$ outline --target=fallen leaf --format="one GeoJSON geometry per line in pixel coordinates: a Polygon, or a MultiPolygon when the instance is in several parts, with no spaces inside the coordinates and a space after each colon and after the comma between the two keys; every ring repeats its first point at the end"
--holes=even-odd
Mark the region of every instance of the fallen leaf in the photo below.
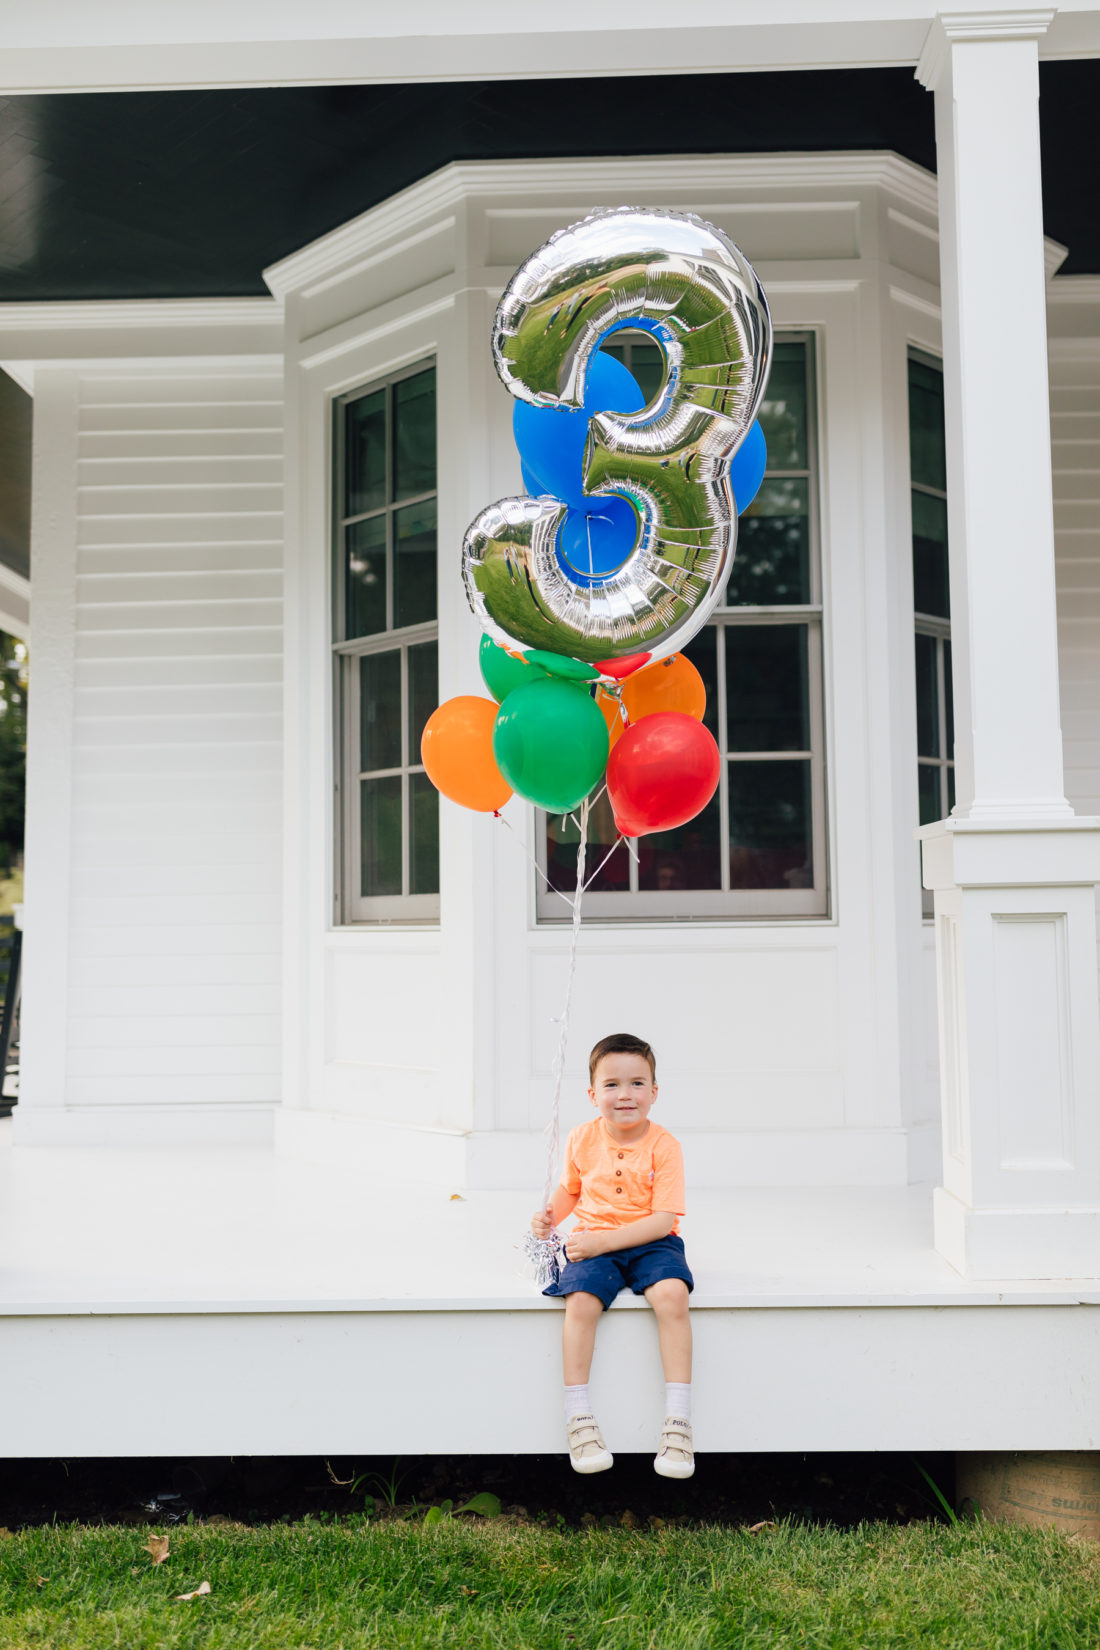
{"type": "Polygon", "coordinates": [[[209,1582],[204,1580],[194,1591],[174,1596],[176,1601],[189,1601],[201,1596],[209,1595],[212,1590],[209,1582]]]}
{"type": "Polygon", "coordinates": [[[631,1510],[627,1509],[622,1514],[620,1520],[621,1526],[630,1529],[637,1529],[639,1521],[637,1517],[631,1510]]]}
{"type": "Polygon", "coordinates": [[[762,1520],[750,1526],[746,1527],[747,1533],[758,1533],[764,1529],[777,1527],[775,1521],[771,1520],[762,1520]]]}
{"type": "Polygon", "coordinates": [[[651,1527],[657,1531],[666,1527],[666,1520],[656,1515],[651,1514],[648,1521],[651,1527]]]}
{"type": "Polygon", "coordinates": [[[46,1576],[38,1575],[36,1578],[36,1585],[39,1590],[48,1582],[50,1578],[46,1576]]]}
{"type": "Polygon", "coordinates": [[[449,1200],[450,1201],[465,1201],[465,1198],[460,1194],[451,1194],[449,1200]]]}
{"type": "Polygon", "coordinates": [[[0,1538],[11,1536],[12,1533],[10,1528],[0,1526],[0,1538]]]}
{"type": "Polygon", "coordinates": [[[462,1585],[460,1590],[463,1595],[471,1598],[478,1596],[478,1589],[472,1589],[462,1585]]]}
{"type": "Polygon", "coordinates": [[[150,1555],[153,1565],[156,1566],[166,1561],[169,1556],[169,1538],[165,1536],[150,1535],[144,1548],[150,1555]]]}

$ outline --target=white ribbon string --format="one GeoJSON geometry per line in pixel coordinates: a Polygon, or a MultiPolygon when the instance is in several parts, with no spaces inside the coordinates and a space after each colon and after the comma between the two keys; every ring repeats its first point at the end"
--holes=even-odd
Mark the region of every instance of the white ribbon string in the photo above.
{"type": "Polygon", "coordinates": [[[568,1040],[570,1012],[581,921],[590,802],[586,797],[580,809],[575,891],[571,903],[573,916],[566,983],[562,1011],[558,1019],[559,1035],[553,1068],[554,1085],[550,1117],[546,1132],[548,1144],[546,1173],[542,1208],[550,1205],[557,1168],[560,1145],[560,1102],[568,1040]]]}

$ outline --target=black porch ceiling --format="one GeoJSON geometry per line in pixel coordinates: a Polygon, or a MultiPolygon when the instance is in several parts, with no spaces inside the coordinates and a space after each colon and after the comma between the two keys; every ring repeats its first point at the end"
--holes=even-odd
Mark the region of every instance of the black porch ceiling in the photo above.
{"type": "MultiPolygon", "coordinates": [[[[0,301],[245,295],[264,293],[261,269],[451,160],[615,154],[890,149],[931,169],[935,162],[932,99],[906,69],[570,80],[32,96],[0,99],[0,301]]],[[[1065,273],[1100,271],[1100,189],[1094,165],[1100,62],[1045,63],[1041,69],[1046,231],[1070,247],[1065,273]]]]}

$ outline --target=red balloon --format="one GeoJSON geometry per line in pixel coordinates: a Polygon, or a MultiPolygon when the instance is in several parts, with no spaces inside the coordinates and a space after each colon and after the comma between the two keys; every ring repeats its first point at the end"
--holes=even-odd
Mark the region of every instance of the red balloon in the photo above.
{"type": "Polygon", "coordinates": [[[613,660],[596,663],[595,668],[605,676],[618,680],[625,679],[648,663],[652,656],[649,651],[613,660]]]}
{"type": "Polygon", "coordinates": [[[647,716],[626,729],[611,751],[605,779],[618,831],[631,838],[683,825],[701,812],[714,795],[719,782],[721,759],[717,744],[708,730],[697,719],[680,712],[662,712],[647,716]]]}

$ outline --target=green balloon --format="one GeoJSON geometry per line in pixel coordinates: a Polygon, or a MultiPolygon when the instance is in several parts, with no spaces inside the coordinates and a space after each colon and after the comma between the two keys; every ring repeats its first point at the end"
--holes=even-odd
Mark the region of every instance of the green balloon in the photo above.
{"type": "Polygon", "coordinates": [[[501,703],[517,688],[535,680],[542,679],[544,674],[537,666],[512,656],[503,648],[494,643],[486,633],[482,635],[479,650],[479,666],[483,680],[493,698],[501,703]]]}
{"type": "Polygon", "coordinates": [[[533,650],[526,653],[525,657],[530,664],[551,675],[557,676],[570,681],[585,682],[596,680],[600,672],[593,667],[567,656],[543,650],[533,650]]]}
{"type": "Polygon", "coordinates": [[[515,689],[495,717],[492,752],[502,773],[515,792],[551,813],[567,813],[576,808],[601,777],[606,766],[610,743],[603,715],[587,690],[558,678],[547,677],[515,689]]]}

